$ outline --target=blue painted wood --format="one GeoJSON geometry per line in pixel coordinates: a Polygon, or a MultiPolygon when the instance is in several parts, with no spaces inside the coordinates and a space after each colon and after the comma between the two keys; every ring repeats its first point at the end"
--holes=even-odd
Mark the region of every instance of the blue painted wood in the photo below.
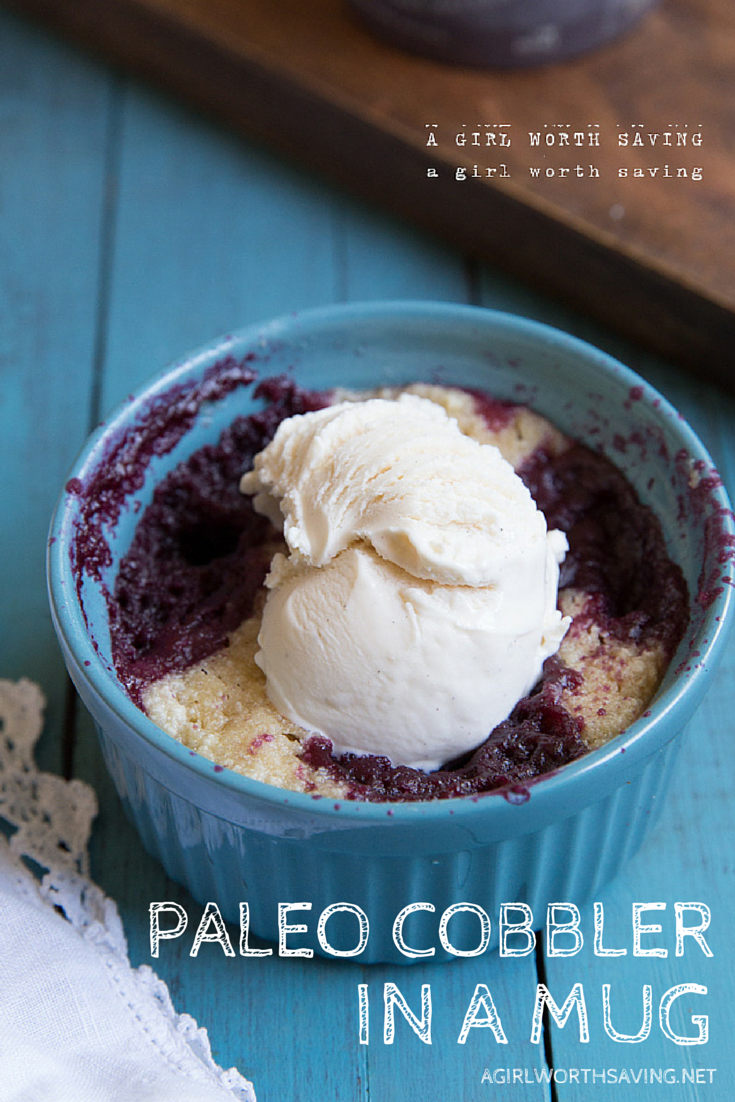
{"type": "MultiPolygon", "coordinates": [[[[66,684],[46,613],[42,560],[47,518],[68,461],[85,436],[90,416],[102,414],[163,365],[219,332],[297,308],[352,298],[417,297],[474,300],[544,319],[594,341],[630,363],[676,402],[709,443],[730,484],[735,484],[733,401],[490,270],[478,271],[455,254],[87,59],[0,11],[0,458],[4,511],[0,547],[5,582],[0,592],[0,677],[27,673],[41,681],[52,700],[44,760],[56,769],[61,760],[61,717],[66,684]]],[[[534,959],[487,958],[398,969],[337,962],[229,959],[211,944],[194,960],[188,954],[201,909],[143,853],[105,774],[90,720],[78,710],[73,769],[99,791],[100,811],[93,842],[93,873],[120,905],[134,963],[153,963],[178,1005],[208,1027],[216,1060],[253,1077],[261,1100],[418,1102],[433,1096],[476,1100],[498,1091],[519,1102],[549,1100],[543,1046],[529,1041],[537,977],[534,959]],[[400,1021],[394,1046],[383,1045],[380,1008],[383,983],[395,982],[417,1010],[421,984],[430,984],[434,1011],[433,1044],[427,1047],[400,1021]],[[157,962],[149,957],[147,910],[151,900],[178,900],[191,915],[187,937],[164,944],[157,962]],[[509,1043],[499,1046],[486,1030],[473,1030],[464,1047],[456,1043],[464,1012],[478,982],[491,988],[509,1043]],[[358,1045],[357,983],[371,985],[371,1045],[358,1045]],[[482,1081],[485,1068],[512,1080],[514,1069],[528,1082],[492,1085],[482,1081]]],[[[700,899],[712,907],[711,962],[695,946],[680,960],[603,959],[584,949],[573,959],[547,958],[545,976],[560,1000],[578,980],[589,994],[591,1043],[581,1046],[568,1027],[551,1027],[552,1056],[556,1068],[718,1068],[713,1083],[667,1086],[667,1098],[723,1102],[732,1098],[735,1063],[726,1046],[735,1024],[726,980],[732,972],[732,829],[729,784],[734,769],[730,719],[735,640],[709,697],[691,725],[689,747],[697,751],[683,767],[654,836],[617,882],[602,892],[611,944],[629,944],[629,910],[634,900],[664,900],[669,920],[675,899],[700,899]],[[599,1006],[601,984],[612,982],[617,1029],[634,1032],[642,982],[657,991],[686,978],[707,984],[712,1039],[699,1049],[672,1045],[655,1025],[647,1042],[627,1046],[605,1036],[599,1006]]],[[[588,1098],[589,1085],[558,1081],[556,1102],[588,1098]]],[[[632,1086],[628,1097],[646,1097],[632,1086]]]]}
{"type": "MultiPolygon", "coordinates": [[[[577,958],[547,961],[547,972],[562,999],[573,981],[581,981],[590,995],[591,1040],[588,1051],[598,1053],[599,1067],[674,1068],[679,1078],[682,1098],[731,1097],[734,1089],[730,1040],[734,1026],[731,993],[732,959],[732,883],[730,786],[734,767],[731,728],[733,660],[730,655],[716,682],[690,726],[675,781],[657,829],[627,870],[601,896],[610,925],[608,946],[627,947],[627,957],[613,960],[593,956],[590,941],[577,958]],[[709,1020],[709,1041],[704,1045],[691,1046],[675,1043],[659,1029],[656,1009],[662,994],[678,983],[704,986],[708,992],[678,1000],[675,1030],[682,1037],[699,1035],[691,1014],[706,1014],[709,1020]],[[641,1024],[642,985],[650,984],[654,997],[654,1021],[649,1038],[635,1045],[611,1041],[603,1031],[600,1002],[603,983],[611,983],[615,994],[615,1026],[619,1031],[636,1034],[641,1024]],[[704,938],[714,955],[709,959],[696,942],[687,937],[683,956],[675,957],[674,902],[703,902],[711,911],[712,923],[704,938]],[[666,949],[666,958],[635,957],[631,931],[633,902],[665,903],[665,911],[647,913],[643,923],[662,925],[662,934],[643,937],[642,947],[666,949]],[[702,1084],[680,1083],[685,1069],[701,1070],[702,1084]],[[716,1069],[710,1086],[708,1069],[716,1069]]],[[[579,1066],[585,1055],[569,1030],[555,1032],[553,1047],[559,1066],[579,1066]]],[[[573,1099],[586,1097],[582,1086],[569,1094],[573,1099]]],[[[588,932],[593,928],[588,907],[584,919],[588,932]]],[[[694,913],[687,913],[687,923],[698,921],[694,913]]]]}
{"type": "MultiPolygon", "coordinates": [[[[735,1090],[735,1071],[730,1040],[735,1028],[735,1010],[731,995],[733,878],[731,785],[735,770],[735,745],[732,739],[732,687],[735,674],[735,654],[731,645],[706,699],[688,726],[677,772],[657,829],[633,862],[604,894],[605,910],[615,922],[609,944],[628,947],[627,957],[611,960],[582,951],[577,959],[547,961],[548,974],[564,993],[573,977],[583,983],[594,999],[597,1036],[592,1036],[589,1048],[598,1053],[600,1067],[674,1069],[680,1098],[731,1098],[735,1090]],[[636,1034],[640,1026],[642,985],[651,985],[654,1002],[654,1021],[649,1038],[634,1045],[611,1040],[603,1030],[600,1008],[602,984],[614,984],[618,1031],[636,1034]],[[690,1045],[672,1040],[659,1028],[657,1006],[662,995],[678,984],[697,984],[707,992],[677,999],[674,1031],[681,1037],[696,1037],[700,1032],[691,1015],[707,1015],[710,1036],[706,1044],[690,1045]],[[685,938],[683,956],[675,956],[675,902],[702,902],[711,912],[711,926],[704,936],[713,955],[709,959],[694,939],[685,938]],[[666,949],[666,958],[635,957],[631,939],[633,902],[665,903],[665,911],[647,913],[643,923],[662,925],[662,934],[643,937],[643,947],[666,949]]],[[[672,377],[660,382],[709,445],[724,476],[732,484],[734,411],[731,400],[717,391],[672,377]]],[[[566,1030],[555,1035],[553,1047],[560,1066],[578,1066],[584,1054],[566,1030]]],[[[582,1084],[568,1094],[572,1100],[587,1098],[582,1084]]],[[[686,912],[687,925],[699,921],[695,912],[686,912]]],[[[587,907],[587,929],[593,928],[587,907]]]]}
{"type": "Polygon", "coordinates": [[[96,335],[101,234],[104,217],[104,174],[108,73],[71,50],[40,38],[17,20],[3,15],[0,36],[0,418],[0,472],[3,520],[0,526],[0,560],[4,578],[0,586],[1,676],[15,678],[25,675],[40,681],[48,697],[47,726],[41,757],[48,767],[60,768],[66,682],[47,607],[44,576],[45,542],[51,511],[66,472],[89,426],[89,401],[96,335]]]}
{"type": "Polygon", "coordinates": [[[137,87],[125,88],[117,133],[119,165],[108,321],[105,336],[105,365],[102,410],[122,399],[130,389],[171,361],[218,334],[283,313],[345,299],[388,297],[464,298],[465,281],[462,261],[404,228],[370,213],[307,175],[137,87]]]}
{"type": "Polygon", "coordinates": [[[530,1044],[530,1012],[537,983],[534,956],[516,960],[500,959],[496,951],[487,956],[432,966],[414,967],[401,971],[380,966],[369,970],[368,980],[379,1006],[384,982],[396,983],[415,1013],[419,1010],[421,984],[430,984],[433,1011],[431,1048],[424,1046],[401,1021],[396,1027],[396,1042],[389,1047],[381,1043],[382,1016],[378,1014],[378,1043],[370,1047],[370,1090],[373,1096],[393,1102],[412,1102],[437,1096],[475,1101],[499,1088],[487,1082],[488,1073],[511,1080],[513,1069],[523,1070],[525,1082],[517,1082],[512,1089],[512,1098],[525,1102],[542,1102],[550,1097],[549,1087],[543,1082],[545,1063],[542,1043],[530,1044]],[[463,1044],[458,1040],[477,985],[489,991],[501,1023],[505,1042],[498,1041],[489,1028],[471,1028],[463,1044]]]}
{"type": "MultiPolygon", "coordinates": [[[[116,101],[111,128],[115,149],[117,192],[107,285],[109,292],[101,405],[103,410],[171,358],[233,324],[242,324],[293,308],[348,297],[429,296],[462,299],[467,291],[463,261],[339,196],[148,94],[125,86],[116,101]]],[[[217,1060],[236,1064],[253,1077],[268,1097],[365,1098],[369,1080],[384,1089],[403,1089],[394,1064],[413,1066],[414,1087],[442,1082],[436,1062],[444,1069],[444,1088],[449,1091],[457,1079],[445,1049],[454,1054],[460,1023],[445,1023],[453,1034],[424,1058],[420,1042],[410,1034],[385,1055],[359,1046],[357,1028],[357,983],[366,981],[361,968],[319,962],[232,961],[210,946],[205,959],[188,960],[190,941],[168,946],[156,966],[181,1004],[209,1027],[217,1060]],[[274,1059],[272,1038],[280,1032],[288,1042],[274,1059]],[[222,1000],[222,991],[232,991],[231,1001],[222,1000]]],[[[101,883],[121,904],[134,961],[149,961],[147,907],[152,898],[181,901],[196,923],[202,909],[163,877],[157,865],[136,856],[138,843],[119,811],[88,724],[81,723],[77,754],[78,769],[100,792],[102,810],[93,848],[94,869],[101,883]]],[[[430,969],[436,1004],[450,1006],[456,1018],[456,972],[430,969]]],[[[495,986],[512,1009],[504,971],[495,986]]],[[[475,985],[466,982],[462,996],[468,1002],[475,985]]],[[[519,969],[534,978],[532,960],[519,969]]]]}
{"type": "Polygon", "coordinates": [[[245,148],[238,140],[138,88],[126,87],[121,107],[115,239],[110,276],[110,302],[106,335],[103,410],[125,397],[129,389],[160,370],[166,364],[218,334],[268,316],[334,299],[335,291],[330,196],[296,173],[285,171],[267,154],[245,148]]]}
{"type": "MultiPolygon", "coordinates": [[[[595,955],[593,905],[582,907],[583,946],[573,957],[546,956],[545,975],[556,1004],[561,1006],[576,983],[582,983],[589,1016],[589,1042],[580,1042],[576,1012],[564,1028],[551,1024],[551,1047],[554,1065],[560,1070],[559,1096],[574,1102],[589,1098],[591,1089],[641,1090],[640,1098],[660,1085],[657,1077],[648,1084],[641,1076],[660,1075],[674,1098],[730,1098],[735,1091],[735,1071],[730,1042],[735,1026],[735,1009],[731,998],[733,893],[731,781],[735,773],[735,744],[732,739],[732,687],[735,670],[735,648],[732,643],[703,704],[689,724],[673,784],[657,827],[642,849],[614,883],[599,894],[606,920],[605,948],[626,948],[626,955],[613,958],[595,955]],[[703,937],[713,954],[709,959],[693,938],[685,938],[683,956],[675,956],[675,902],[702,902],[711,912],[712,925],[703,937]],[[659,1010],[661,997],[677,985],[694,983],[707,989],[707,993],[677,998],[671,1026],[679,1038],[698,1037],[699,1027],[691,1022],[692,1014],[708,1016],[709,1040],[701,1045],[678,1043],[660,1029],[659,1010]],[[605,984],[610,984],[611,1024],[620,1034],[637,1035],[642,1025],[643,987],[650,985],[653,1001],[653,1021],[649,1035],[636,1043],[613,1039],[605,1030],[602,999],[605,984]],[[665,910],[645,912],[643,925],[661,924],[662,934],[643,936],[640,947],[666,950],[666,957],[635,956],[632,929],[633,903],[664,903],[665,910]],[[578,1082],[569,1082],[568,1069],[578,1070],[578,1082]]],[[[735,405],[731,398],[602,331],[584,318],[558,310],[522,289],[517,299],[531,316],[562,327],[610,351],[658,387],[702,436],[727,484],[733,488],[735,405]]],[[[508,285],[488,278],[483,282],[484,302],[513,308],[508,285]]],[[[695,911],[685,913],[686,924],[699,922],[695,911]]],[[[573,945],[569,934],[558,941],[561,948],[573,945]]]]}
{"type": "Polygon", "coordinates": [[[384,299],[419,299],[467,302],[470,285],[467,267],[459,257],[405,225],[340,196],[335,203],[334,234],[338,301],[358,301],[384,299]]]}

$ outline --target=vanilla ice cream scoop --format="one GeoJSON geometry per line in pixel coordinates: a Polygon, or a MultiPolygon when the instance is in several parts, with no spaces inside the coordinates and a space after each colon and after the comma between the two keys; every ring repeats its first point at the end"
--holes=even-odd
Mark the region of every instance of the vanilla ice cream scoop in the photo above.
{"type": "Polygon", "coordinates": [[[527,488],[495,447],[466,437],[440,405],[407,393],[396,400],[378,399],[344,403],[287,419],[241,481],[241,490],[255,495],[254,506],[282,528],[290,556],[277,555],[271,567],[256,660],[266,674],[268,696],[281,713],[304,728],[329,737],[336,752],[385,755],[394,763],[430,770],[478,746],[537,681],[545,658],[556,652],[569,624],[556,609],[559,565],[568,549],[565,536],[549,531],[527,488]]]}

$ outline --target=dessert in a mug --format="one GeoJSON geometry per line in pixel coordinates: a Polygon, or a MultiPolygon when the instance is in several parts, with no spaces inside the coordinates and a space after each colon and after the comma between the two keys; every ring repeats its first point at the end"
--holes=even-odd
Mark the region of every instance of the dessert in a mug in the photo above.
{"type": "Polygon", "coordinates": [[[202,448],[163,479],[142,516],[109,598],[114,662],[131,696],[162,729],[218,764],[282,788],[342,799],[401,801],[474,795],[500,788],[522,795],[529,782],[617,736],[647,708],[686,629],[689,599],[682,573],[667,553],[660,524],[611,460],[570,439],[537,413],[478,392],[425,384],[361,393],[303,391],[284,378],[261,383],[267,411],[236,419],[217,444],[202,448]]]}

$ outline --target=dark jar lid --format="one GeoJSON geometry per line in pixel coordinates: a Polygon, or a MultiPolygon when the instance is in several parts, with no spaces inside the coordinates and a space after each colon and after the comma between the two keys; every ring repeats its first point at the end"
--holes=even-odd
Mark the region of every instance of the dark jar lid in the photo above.
{"type": "Polygon", "coordinates": [[[492,67],[520,67],[544,64],[581,54],[617,37],[635,24],[659,0],[347,0],[349,5],[370,29],[396,46],[439,60],[466,65],[492,67]]]}

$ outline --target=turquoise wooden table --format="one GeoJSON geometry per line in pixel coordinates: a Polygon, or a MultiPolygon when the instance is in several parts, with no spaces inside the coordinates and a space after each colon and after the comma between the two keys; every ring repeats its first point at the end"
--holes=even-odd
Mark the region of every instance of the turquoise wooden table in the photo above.
{"type": "MultiPolygon", "coordinates": [[[[43,551],[50,513],[69,464],[89,431],[128,391],[170,361],[220,332],[289,311],[337,301],[412,297],[470,302],[505,308],[555,324],[609,349],[665,392],[704,438],[730,487],[735,486],[735,409],[731,399],[485,268],[481,268],[207,122],[18,19],[0,11],[0,565],[0,677],[33,677],[48,695],[47,723],[39,754],[42,768],[84,778],[95,787],[101,804],[91,847],[94,879],[119,903],[134,964],[150,962],[148,903],[175,900],[188,910],[192,931],[203,910],[147,856],[125,820],[103,767],[91,723],[69,687],[46,607],[43,551]]],[[[207,1027],[216,1061],[252,1077],[260,1102],[423,1102],[427,1099],[557,1100],[648,1098],[729,1102],[735,1095],[733,971],[735,723],[733,719],[735,638],[705,702],[689,727],[686,757],[654,833],[618,880],[599,894],[605,910],[605,949],[628,950],[613,957],[594,954],[592,906],[583,908],[584,947],[575,957],[476,958],[445,965],[369,968],[353,963],[224,957],[218,944],[205,945],[194,960],[187,938],[165,943],[155,964],[177,1005],[207,1027]],[[376,1004],[387,981],[396,983],[412,1007],[418,1008],[422,984],[431,984],[435,1020],[431,1047],[400,1020],[391,1046],[374,1026],[369,1046],[359,1044],[357,988],[367,982],[376,1004]],[[589,1041],[581,1041],[575,1013],[564,1028],[552,1022],[535,1044],[529,1038],[537,982],[545,982],[560,1005],[576,982],[583,984],[589,1013],[589,1041]],[[473,1029],[465,1044],[457,1043],[462,1020],[477,982],[488,984],[501,1017],[508,1044],[498,1045],[489,1029],[473,1029]],[[673,914],[676,901],[705,903],[711,912],[708,958],[692,937],[677,956],[673,914]],[[630,921],[633,903],[657,904],[643,919],[662,928],[644,939],[662,955],[635,955],[630,921]],[[642,1027],[644,985],[652,988],[653,1016],[649,1035],[635,1042],[613,1037],[604,1029],[603,986],[609,985],[612,1024],[620,1035],[636,1036],[642,1027]],[[698,985],[685,991],[667,1035],[658,1018],[661,998],[678,984],[698,985]],[[707,1043],[682,1043],[702,1039],[701,1015],[707,1017],[707,1043]]]]}

